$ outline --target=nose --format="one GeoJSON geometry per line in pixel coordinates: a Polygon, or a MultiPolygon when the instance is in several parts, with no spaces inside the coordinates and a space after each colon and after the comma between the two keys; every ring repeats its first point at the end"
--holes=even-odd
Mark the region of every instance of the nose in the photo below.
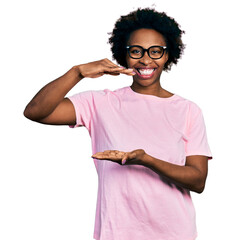
{"type": "Polygon", "coordinates": [[[140,59],[140,63],[145,64],[143,65],[147,65],[151,63],[152,61],[152,60],[149,56],[147,51],[143,54],[145,55],[141,58],[140,59]]]}

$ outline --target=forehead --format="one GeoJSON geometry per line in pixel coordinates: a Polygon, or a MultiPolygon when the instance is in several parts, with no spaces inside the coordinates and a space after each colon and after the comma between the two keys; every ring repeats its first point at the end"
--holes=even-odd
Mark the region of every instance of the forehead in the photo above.
{"type": "Polygon", "coordinates": [[[146,29],[142,28],[144,29],[139,29],[134,31],[131,33],[127,43],[129,45],[139,45],[147,48],[153,45],[161,45],[161,46],[166,44],[165,41],[164,36],[160,33],[153,29],[146,29]]]}

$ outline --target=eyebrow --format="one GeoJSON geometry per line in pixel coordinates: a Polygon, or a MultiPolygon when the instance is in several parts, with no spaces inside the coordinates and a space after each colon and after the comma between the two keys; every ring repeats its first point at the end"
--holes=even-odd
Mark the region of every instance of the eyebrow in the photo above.
{"type": "Polygon", "coordinates": [[[143,46],[135,44],[131,44],[133,45],[129,45],[125,46],[128,47],[135,46],[140,47],[146,50],[152,47],[163,47],[165,49],[168,47],[165,45],[152,45],[147,48],[144,48],[143,46]]]}

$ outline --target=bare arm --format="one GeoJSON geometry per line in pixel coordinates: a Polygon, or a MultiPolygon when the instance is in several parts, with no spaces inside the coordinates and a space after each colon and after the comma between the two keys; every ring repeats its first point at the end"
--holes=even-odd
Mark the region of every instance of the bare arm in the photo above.
{"type": "Polygon", "coordinates": [[[136,164],[137,165],[142,165],[149,168],[158,174],[164,177],[172,182],[177,185],[198,193],[201,193],[204,189],[207,176],[208,166],[208,157],[199,155],[189,156],[186,159],[186,164],[183,166],[176,165],[153,157],[145,153],[145,151],[141,149],[138,149],[131,152],[123,152],[115,150],[109,150],[95,154],[91,157],[102,160],[110,160],[121,164],[130,165],[136,164]]]}
{"type": "Polygon", "coordinates": [[[55,80],[49,83],[40,90],[28,104],[25,109],[24,113],[25,117],[38,122],[50,124],[75,124],[75,115],[72,104],[69,100],[64,98],[67,93],[79,82],[82,78],[75,67],[74,67],[62,76],[55,80]]]}
{"type": "Polygon", "coordinates": [[[47,124],[64,125],[74,125],[76,121],[76,117],[75,112],[73,105],[69,99],[65,98],[65,95],[80,81],[85,77],[96,78],[101,76],[105,74],[115,75],[119,75],[121,73],[129,75],[133,75],[132,69],[124,69],[118,66],[107,59],[102,60],[93,62],[76,66],[75,66],[62,76],[51,82],[42,88],[28,104],[24,111],[24,116],[34,121],[47,124]]]}
{"type": "Polygon", "coordinates": [[[176,165],[171,163],[160,160],[146,154],[143,159],[143,165],[151,169],[157,173],[165,177],[170,180],[177,185],[198,193],[202,193],[204,189],[207,176],[208,166],[208,158],[205,156],[196,155],[192,156],[188,156],[186,159],[186,164],[183,166],[176,165]]]}

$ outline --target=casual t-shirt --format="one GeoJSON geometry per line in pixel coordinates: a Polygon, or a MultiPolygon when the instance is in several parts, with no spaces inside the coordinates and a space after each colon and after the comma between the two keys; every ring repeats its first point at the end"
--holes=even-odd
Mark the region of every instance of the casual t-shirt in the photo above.
{"type": "MultiPolygon", "coordinates": [[[[92,143],[92,153],[101,152],[107,150],[117,150],[128,152],[137,149],[144,149],[146,153],[156,158],[178,165],[185,165],[186,156],[193,155],[204,155],[211,158],[211,153],[208,145],[204,121],[201,110],[196,104],[177,95],[166,98],[161,98],[156,96],[136,93],[129,86],[116,90],[88,91],[77,94],[69,98],[74,105],[76,114],[76,126],[84,126],[88,129],[92,143]]],[[[112,161],[94,159],[95,164],[98,175],[98,190],[94,236],[98,240],[194,240],[197,235],[195,219],[195,212],[189,191],[174,184],[143,165],[120,165],[112,161]]]]}

